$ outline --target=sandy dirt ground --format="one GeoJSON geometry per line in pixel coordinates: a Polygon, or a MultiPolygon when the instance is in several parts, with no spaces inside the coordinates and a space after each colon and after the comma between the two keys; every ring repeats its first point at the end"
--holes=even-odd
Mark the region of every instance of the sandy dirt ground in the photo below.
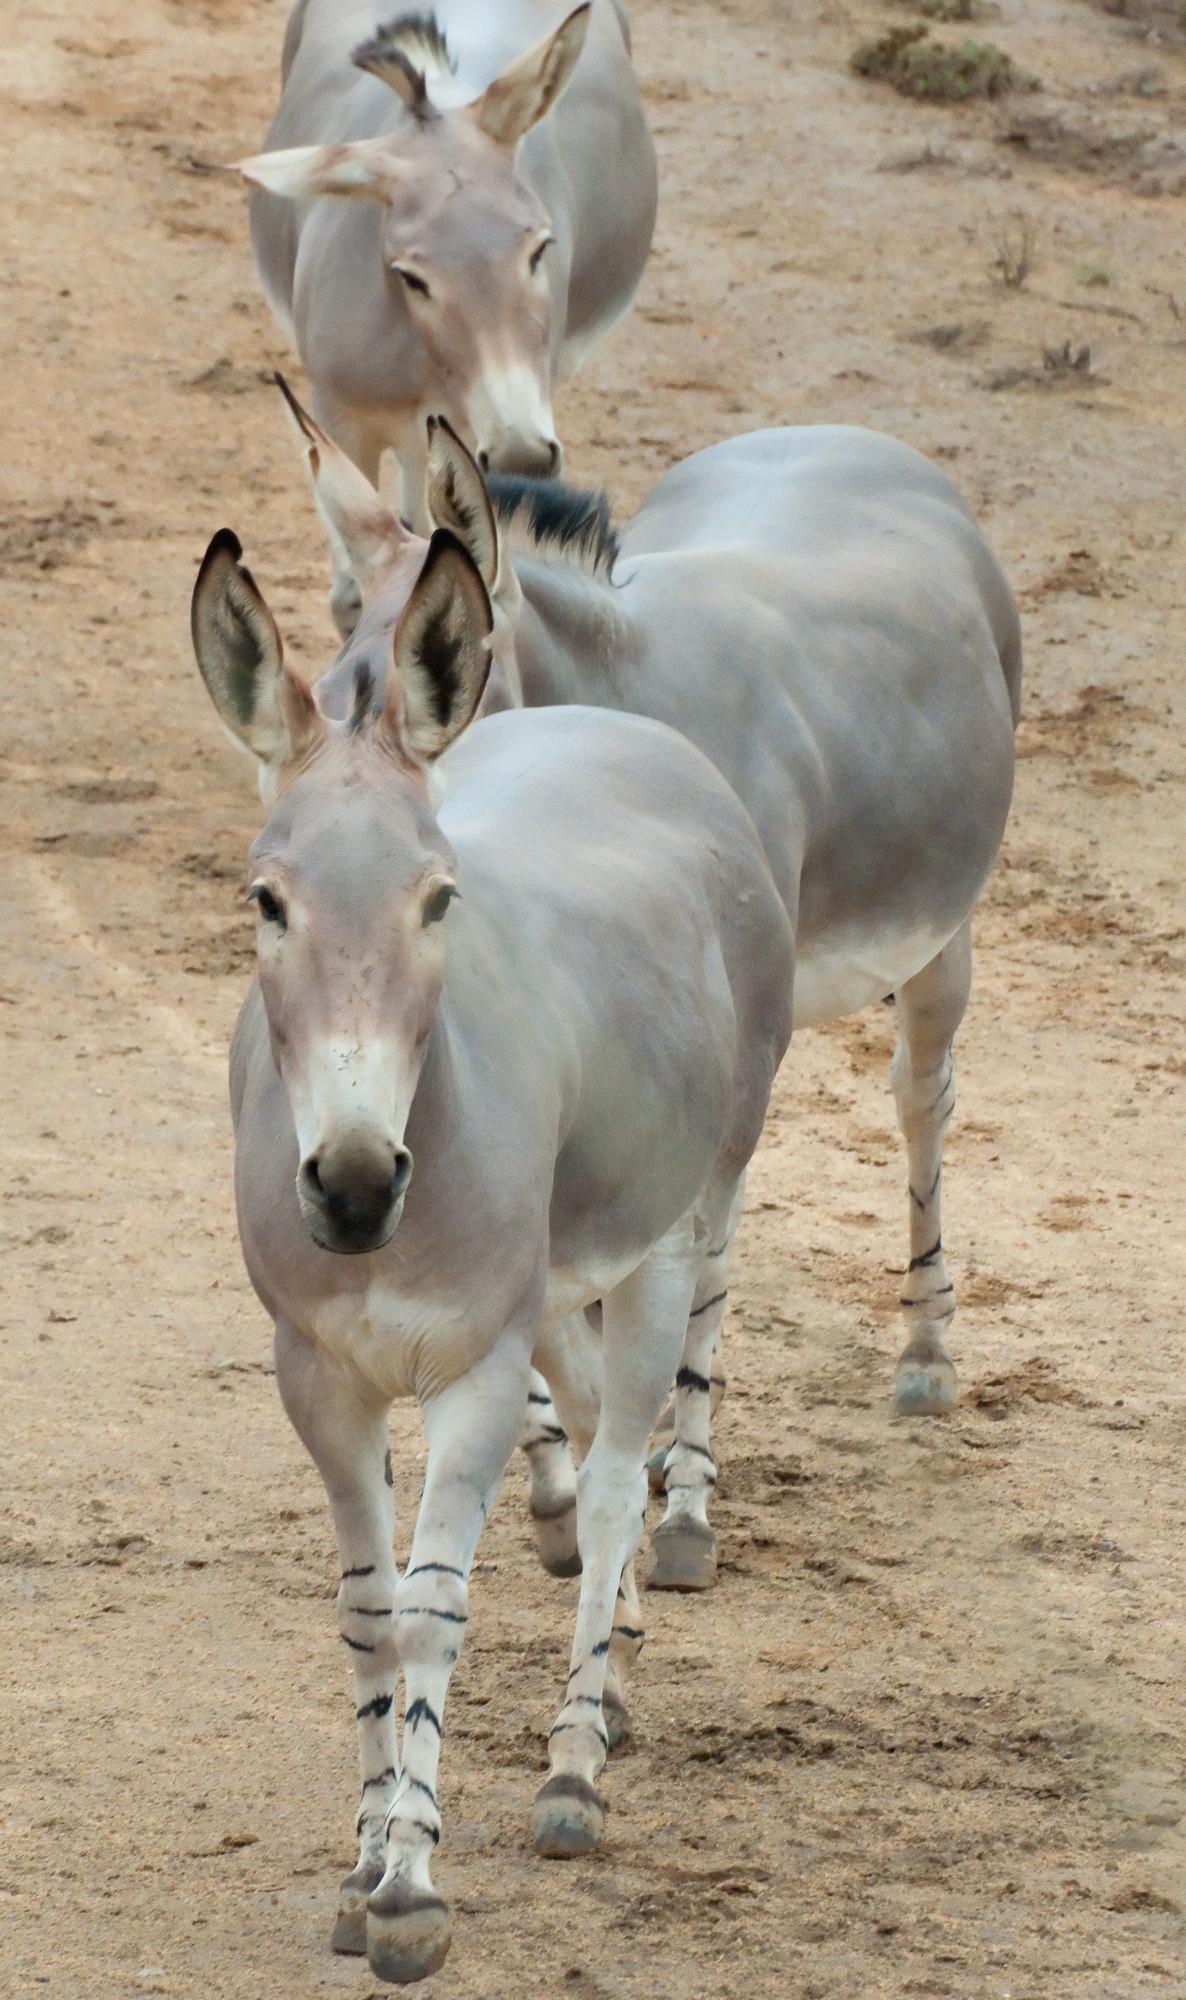
{"type": "MultiPolygon", "coordinates": [[[[624,512],[671,460],[737,429],[835,418],[888,428],[943,460],[987,525],[1020,593],[1029,655],[1019,786],[1004,858],[984,905],[945,1192],[964,1402],[949,1423],[892,1422],[888,1402],[905,1246],[905,1184],[887,1088],[890,1021],[882,1010],[795,1045],[756,1165],[727,1342],[732,1388],[720,1421],[723,1576],[709,1598],[646,1600],[650,1634],[633,1695],[639,1737],[607,1774],[608,1846],[568,1868],[535,1860],[525,1830],[566,1660],[574,1591],[537,1571],[516,1466],[480,1551],[469,1638],[452,1691],[439,1877],[457,1922],[439,1999],[857,2000],[894,1995],[1106,2000],[1186,1994],[1182,1662],[1184,1283],[1181,1219],[1186,398],[1185,60],[1156,1],[1007,0],[988,29],[1046,88],[999,104],[928,109],[848,72],[855,44],[906,16],[888,0],[637,0],[635,40],[664,170],[660,235],[637,311],[559,405],[574,477],[606,482],[624,512]],[[1000,271],[1029,237],[1033,269],[1016,287],[1000,271]]],[[[251,925],[237,898],[257,811],[251,772],[222,741],[188,651],[187,595],[208,534],[233,523],[307,672],[331,657],[322,544],[267,369],[290,358],[256,294],[240,188],[194,169],[256,148],[272,106],[283,0],[42,0],[8,15],[1,56],[4,124],[2,861],[3,1829],[0,1989],[23,1997],[372,1995],[374,1977],[326,1950],[337,1878],[351,1862],[356,1769],[348,1678],[333,1630],[334,1551],[320,1485],[277,1406],[265,1322],[241,1272],[232,1217],[224,1048],[250,965],[251,925]]],[[[403,1549],[421,1463],[417,1420],[394,1418],[403,1549]]]]}

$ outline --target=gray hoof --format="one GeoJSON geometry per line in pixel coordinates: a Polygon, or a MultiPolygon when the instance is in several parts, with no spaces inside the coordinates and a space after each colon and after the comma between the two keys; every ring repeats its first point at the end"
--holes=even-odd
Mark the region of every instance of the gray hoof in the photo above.
{"type": "Polygon", "coordinates": [[[958,1384],[954,1366],[946,1358],[922,1362],[905,1358],[898,1366],[895,1380],[894,1403],[896,1413],[905,1416],[947,1414],[956,1407],[958,1400],[958,1384]]]}
{"type": "Polygon", "coordinates": [[[646,1587],[653,1589],[693,1592],[707,1590],[715,1583],[717,1571],[716,1535],[708,1525],[693,1519],[684,1518],[660,1523],[651,1537],[651,1568],[646,1587]]]}
{"type": "Polygon", "coordinates": [[[560,1775],[548,1779],[534,1802],[532,1817],[532,1838],[536,1851],[545,1858],[567,1859],[593,1851],[602,1844],[607,1813],[601,1798],[589,1782],[574,1775],[560,1775]]]}
{"type": "Polygon", "coordinates": [[[376,1890],[367,1907],[366,1946],[369,1969],[380,1979],[391,1984],[411,1984],[430,1976],[443,1966],[451,1944],[451,1919],[446,1905],[438,1896],[409,1890],[397,1880],[376,1890]]]}
{"type": "Polygon", "coordinates": [[[549,1513],[532,1509],[538,1554],[542,1565],[549,1574],[560,1578],[570,1578],[581,1574],[582,1565],[576,1538],[576,1505],[574,1496],[560,1504],[555,1512],[549,1513]]]}
{"type": "Polygon", "coordinates": [[[334,1952],[346,1955],[365,1955],[367,1949],[366,1926],[367,1899],[382,1881],[383,1869],[379,1863],[361,1864],[340,1885],[338,1908],[331,1939],[331,1947],[334,1952]]]}
{"type": "Polygon", "coordinates": [[[629,1712],[619,1696],[607,1692],[602,1699],[602,1713],[610,1749],[615,1749],[633,1736],[633,1723],[629,1712]]]}

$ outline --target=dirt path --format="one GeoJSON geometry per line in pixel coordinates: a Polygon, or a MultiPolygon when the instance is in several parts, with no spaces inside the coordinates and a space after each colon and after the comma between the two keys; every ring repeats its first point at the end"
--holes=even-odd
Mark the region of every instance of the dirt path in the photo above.
{"type": "MultiPolygon", "coordinates": [[[[1029,654],[1020,787],[1006,858],[984,910],[947,1192],[965,1403],[942,1427],[888,1421],[905,1207],[879,1014],[803,1040],[786,1072],[757,1169],[728,1349],[733,1386],[722,1420],[725,1575],[711,1600],[647,1602],[651,1633],[637,1687],[638,1747],[608,1775],[612,1836],[602,1857],[564,1870],[532,1859],[524,1831],[567,1646],[572,1593],[535,1570],[515,1472],[485,1543],[452,1711],[441,1880],[458,1920],[441,2000],[665,1995],[717,2000],[859,2000],[898,1994],[1097,2000],[1185,1994],[1182,1643],[1184,1277],[1181,1230],[1186,332],[1181,130],[1186,58],[1083,0],[1007,0],[991,32],[1049,88],[1003,107],[925,110],[846,72],[852,47],[900,11],[780,0],[636,0],[636,40],[665,168],[661,234],[640,309],[561,407],[575,474],[608,481],[622,509],[685,450],[755,423],[839,418],[884,426],[943,458],[986,521],[1023,599],[1029,654]],[[1022,214],[1036,234],[1032,274],[1010,290],[993,263],[1022,214]],[[1090,369],[1045,367],[1067,341],[1090,369]]],[[[250,774],[221,742],[188,654],[185,605],[201,547],[224,520],[236,526],[306,669],[328,657],[322,546],[264,370],[287,357],[256,295],[239,190],[192,168],[255,146],[268,114],[284,10],[220,0],[44,0],[7,29],[3,98],[11,252],[4,267],[3,893],[4,1425],[3,1990],[70,2000],[148,1993],[241,2000],[374,1991],[366,1968],[325,1952],[335,1878],[352,1861],[353,1723],[331,1617],[333,1553],[321,1492],[275,1402],[264,1321],[242,1278],[233,1236],[222,1056],[250,957],[236,890],[255,815],[250,774]]],[[[420,1446],[405,1414],[394,1425],[405,1535],[420,1446]]]]}

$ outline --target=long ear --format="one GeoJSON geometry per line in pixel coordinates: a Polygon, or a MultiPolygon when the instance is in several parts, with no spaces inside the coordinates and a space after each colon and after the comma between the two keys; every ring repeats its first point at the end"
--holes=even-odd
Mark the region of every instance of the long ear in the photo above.
{"type": "Polygon", "coordinates": [[[332,547],[341,551],[360,589],[364,590],[387,571],[408,535],[399,519],[385,506],[375,488],[342,449],[320,428],[300,403],[278,371],[273,378],[284,397],[292,422],[301,440],[317,506],[332,547]]]}
{"type": "Polygon", "coordinates": [[[191,603],[191,632],[198,666],[221,720],[233,739],[268,768],[275,769],[308,750],[324,726],[308,689],[285,669],[279,632],[249,571],[240,563],[241,545],[233,532],[224,528],[211,539],[196,580],[191,603]]]}
{"type": "Polygon", "coordinates": [[[396,629],[393,646],[394,674],[389,677],[383,728],[395,748],[428,763],[437,758],[471,721],[480,702],[490,670],[493,617],[489,597],[477,569],[461,543],[446,529],[435,530],[426,561],[396,629]]]}
{"type": "Polygon", "coordinates": [[[532,126],[545,116],[568,82],[583,48],[591,11],[590,0],[585,0],[551,37],[529,50],[493,81],[469,109],[484,132],[498,143],[513,149],[532,126]]]}
{"type": "Polygon", "coordinates": [[[387,199],[401,172],[386,137],[375,140],[283,149],[245,158],[234,165],[249,183],[275,195],[294,200],[309,200],[329,194],[358,198],[387,199]]]}
{"type": "Polygon", "coordinates": [[[499,580],[500,552],[496,520],[477,463],[446,419],[430,415],[427,421],[428,444],[426,486],[427,509],[435,526],[449,529],[466,550],[477,567],[488,592],[494,594],[499,580]]]}

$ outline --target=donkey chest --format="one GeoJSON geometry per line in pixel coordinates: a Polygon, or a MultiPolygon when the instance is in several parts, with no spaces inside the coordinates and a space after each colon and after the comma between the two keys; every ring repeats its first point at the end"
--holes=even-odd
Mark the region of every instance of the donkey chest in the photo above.
{"type": "Polygon", "coordinates": [[[484,1346],[474,1318],[448,1302],[412,1297],[378,1281],[360,1293],[326,1298],[306,1304],[300,1316],[303,1332],[344,1367],[363,1378],[378,1394],[390,1399],[430,1396],[465,1372],[484,1346]]]}

